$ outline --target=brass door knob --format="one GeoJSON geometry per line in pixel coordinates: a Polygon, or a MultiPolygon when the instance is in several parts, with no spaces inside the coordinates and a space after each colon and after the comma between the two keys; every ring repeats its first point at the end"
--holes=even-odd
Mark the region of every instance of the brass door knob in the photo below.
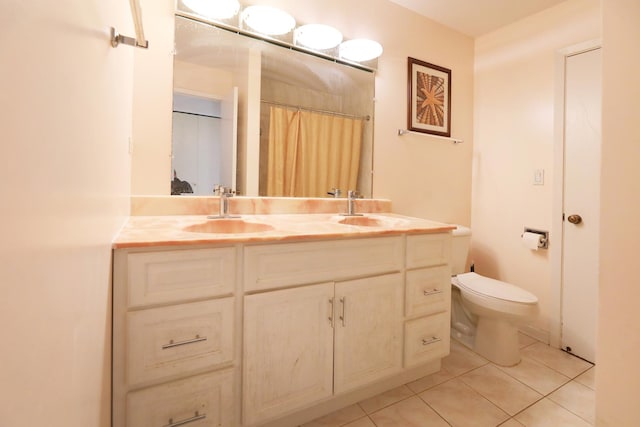
{"type": "Polygon", "coordinates": [[[576,225],[581,223],[582,221],[582,219],[580,215],[574,214],[573,215],[569,215],[567,219],[569,222],[576,225]]]}

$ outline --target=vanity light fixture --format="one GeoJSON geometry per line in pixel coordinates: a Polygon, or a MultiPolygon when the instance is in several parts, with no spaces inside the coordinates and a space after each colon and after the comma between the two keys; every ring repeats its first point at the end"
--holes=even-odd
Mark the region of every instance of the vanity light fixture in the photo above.
{"type": "Polygon", "coordinates": [[[364,62],[377,58],[382,54],[383,50],[382,46],[377,42],[367,39],[353,39],[343,42],[339,47],[339,54],[341,58],[352,61],[359,62],[364,62]]]}
{"type": "Polygon", "coordinates": [[[294,43],[301,46],[316,50],[326,50],[334,48],[342,42],[343,38],[342,33],[336,29],[330,26],[322,24],[308,24],[296,28],[294,32],[294,43]]]}
{"type": "Polygon", "coordinates": [[[240,9],[240,4],[238,0],[182,0],[182,3],[187,7],[198,14],[208,18],[222,20],[231,18],[236,15],[237,15],[240,9]]]}
{"type": "Polygon", "coordinates": [[[290,32],[295,27],[296,23],[295,19],[287,13],[279,9],[268,6],[250,6],[242,11],[242,21],[249,27],[255,31],[269,36],[282,35],[290,32]]]}

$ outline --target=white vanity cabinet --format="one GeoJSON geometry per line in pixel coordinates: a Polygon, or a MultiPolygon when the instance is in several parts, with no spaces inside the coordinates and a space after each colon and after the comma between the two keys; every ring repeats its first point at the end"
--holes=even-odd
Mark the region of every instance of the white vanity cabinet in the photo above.
{"type": "Polygon", "coordinates": [[[230,247],[174,250],[119,249],[114,252],[113,291],[113,427],[175,426],[189,424],[201,426],[235,426],[234,363],[236,284],[236,247],[230,247]]]}
{"type": "Polygon", "coordinates": [[[114,249],[113,291],[113,427],[173,427],[181,425],[228,427],[294,426],[437,371],[449,348],[450,296],[450,232],[445,231],[428,234],[392,233],[363,237],[291,241],[242,241],[228,244],[133,247],[114,249]]]}

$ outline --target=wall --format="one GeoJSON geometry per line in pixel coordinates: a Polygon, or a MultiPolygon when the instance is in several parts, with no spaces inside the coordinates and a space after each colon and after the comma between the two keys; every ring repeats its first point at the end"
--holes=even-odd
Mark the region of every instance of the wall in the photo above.
{"type": "Polygon", "coordinates": [[[170,194],[170,183],[172,179],[171,164],[171,150],[172,96],[174,45],[174,0],[140,0],[143,17],[143,23],[146,37],[149,41],[149,49],[136,49],[134,53],[134,85],[132,114],[133,120],[133,141],[132,170],[136,172],[131,175],[131,189],[133,194],[170,194]]]}
{"type": "Polygon", "coordinates": [[[1,193],[0,254],[0,325],[2,341],[0,361],[0,425],[15,427],[50,426],[81,427],[110,426],[110,254],[111,240],[129,213],[130,162],[127,143],[131,131],[132,47],[110,47],[109,27],[114,26],[125,34],[134,35],[128,2],[104,2],[96,0],[65,0],[61,2],[6,0],[0,3],[0,49],[3,55],[0,82],[3,142],[1,193]]]}
{"type": "Polygon", "coordinates": [[[637,275],[637,238],[640,234],[640,169],[637,164],[640,157],[640,128],[637,121],[640,116],[640,52],[637,46],[640,35],[638,20],[640,16],[640,3],[636,0],[602,0],[603,28],[603,129],[601,195],[600,298],[598,349],[598,366],[596,372],[596,411],[597,427],[640,426],[640,412],[638,408],[638,391],[640,387],[640,370],[637,365],[640,352],[640,323],[638,319],[639,281],[637,275]]]}
{"type": "Polygon", "coordinates": [[[471,260],[479,273],[516,284],[534,293],[539,298],[541,314],[532,331],[545,340],[549,333],[552,301],[551,264],[553,252],[560,249],[552,243],[560,231],[552,228],[553,197],[554,123],[555,58],[556,50],[600,37],[600,13],[598,0],[570,0],[557,6],[476,39],[475,56],[474,131],[472,225],[473,232],[471,260]],[[551,231],[549,251],[532,252],[521,245],[520,236],[525,226],[551,231]],[[534,169],[544,169],[544,186],[533,186],[534,169]]]}
{"type": "MultiPolygon", "coordinates": [[[[380,42],[385,50],[380,60],[376,79],[375,132],[373,197],[393,199],[395,212],[431,219],[470,224],[471,161],[472,143],[473,39],[444,27],[386,0],[358,1],[323,0],[301,2],[296,0],[252,0],[246,4],[267,4],[287,10],[301,23],[326,23],[342,30],[346,38],[371,38],[380,42]],[[456,146],[449,142],[421,135],[397,136],[398,129],[407,127],[407,60],[408,56],[452,69],[452,135],[467,142],[456,146]]],[[[137,134],[133,170],[133,194],[169,194],[153,180],[162,180],[166,149],[161,149],[150,156],[148,161],[136,160],[139,155],[144,156],[152,141],[156,144],[167,139],[160,135],[158,126],[150,137],[137,134]]],[[[155,48],[161,52],[148,56],[154,63],[155,73],[147,85],[163,93],[172,76],[164,69],[164,52],[172,47],[159,45],[154,39],[155,48]]],[[[239,166],[248,171],[258,168],[258,158],[254,142],[248,141],[245,148],[243,143],[239,144],[239,166]],[[246,164],[242,159],[246,152],[248,158],[246,164]]],[[[156,118],[147,123],[161,123],[164,113],[156,95],[153,104],[143,113],[149,117],[155,114],[156,118]]],[[[165,1],[155,3],[150,0],[143,0],[143,8],[165,9],[165,1]]],[[[160,38],[160,43],[166,43],[166,34],[172,30],[168,27],[160,38]]],[[[148,124],[142,124],[139,129],[149,129],[148,124]]],[[[134,127],[139,122],[134,115],[134,127]]],[[[158,12],[165,19],[167,14],[158,12]]]]}

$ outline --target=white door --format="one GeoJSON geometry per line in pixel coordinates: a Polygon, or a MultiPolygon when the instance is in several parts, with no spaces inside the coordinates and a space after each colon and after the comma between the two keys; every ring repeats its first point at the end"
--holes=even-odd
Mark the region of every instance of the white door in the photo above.
{"type": "Polygon", "coordinates": [[[402,368],[402,341],[403,285],[401,273],[385,275],[336,283],[335,294],[336,313],[334,371],[334,393],[341,393],[396,373],[402,368]]]}
{"type": "Polygon", "coordinates": [[[234,87],[221,102],[221,113],[222,123],[221,127],[220,166],[220,174],[221,184],[236,190],[237,147],[238,119],[238,88],[234,87]]]}
{"type": "Polygon", "coordinates": [[[331,396],[333,392],[333,310],[334,283],[325,283],[315,285],[249,295],[244,298],[243,396],[243,417],[245,425],[253,425],[270,418],[274,418],[314,402],[331,396]]]}
{"type": "Polygon", "coordinates": [[[597,48],[567,57],[565,64],[565,115],[563,213],[562,306],[562,319],[561,348],[582,358],[595,363],[596,357],[595,350],[597,319],[598,291],[599,201],[601,127],[601,49],[597,48]]]}

